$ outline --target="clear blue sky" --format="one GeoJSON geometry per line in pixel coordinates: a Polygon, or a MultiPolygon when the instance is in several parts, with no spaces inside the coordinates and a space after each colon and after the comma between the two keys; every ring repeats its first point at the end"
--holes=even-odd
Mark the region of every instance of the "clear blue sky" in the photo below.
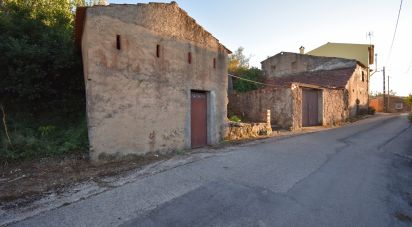
{"type": "MultiPolygon", "coordinates": [[[[374,33],[372,41],[375,46],[375,51],[378,55],[378,67],[387,66],[387,75],[391,76],[391,88],[400,95],[406,95],[412,92],[412,44],[412,1],[404,0],[396,37],[391,56],[389,59],[389,51],[395,27],[396,19],[399,10],[400,0],[313,0],[307,1],[299,0],[209,0],[205,1],[195,0],[177,0],[178,5],[182,8],[201,25],[210,32],[231,50],[235,50],[240,46],[245,47],[245,54],[251,56],[251,65],[261,68],[259,63],[268,57],[282,51],[297,52],[300,46],[304,46],[309,51],[327,42],[360,43],[369,43],[366,33],[370,31],[374,33]]],[[[371,79],[371,91],[382,91],[382,73],[376,73],[371,79]]],[[[134,4],[138,2],[146,3],[151,1],[108,0],[109,3],[125,3],[134,4]]],[[[157,2],[171,2],[159,0],[157,2]]]]}

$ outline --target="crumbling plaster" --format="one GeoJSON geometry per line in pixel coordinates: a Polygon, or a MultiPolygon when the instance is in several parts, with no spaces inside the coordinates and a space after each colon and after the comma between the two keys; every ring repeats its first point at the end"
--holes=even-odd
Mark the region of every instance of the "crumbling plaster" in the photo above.
{"type": "Polygon", "coordinates": [[[359,100],[359,109],[366,109],[368,108],[369,90],[369,80],[367,72],[367,68],[365,68],[359,65],[357,65],[352,76],[348,82],[345,88],[347,91],[349,98],[348,102],[350,114],[350,116],[355,116],[357,113],[357,100],[359,100]],[[363,81],[362,78],[362,72],[363,74],[363,81]]]}
{"type": "Polygon", "coordinates": [[[82,40],[82,47],[86,87],[89,133],[92,159],[97,160],[102,157],[116,158],[128,154],[142,155],[151,152],[162,152],[190,148],[190,90],[202,90],[208,92],[208,143],[215,144],[223,139],[225,129],[227,97],[227,49],[222,45],[209,33],[203,30],[199,25],[174,3],[166,4],[151,3],[149,4],[98,6],[88,8],[82,40]],[[116,35],[120,35],[121,49],[116,48],[116,35]],[[160,45],[160,57],[156,56],[156,46],[160,45]],[[188,63],[188,52],[192,53],[192,64],[188,63]],[[216,68],[212,67],[214,57],[216,61],[216,68]]]}

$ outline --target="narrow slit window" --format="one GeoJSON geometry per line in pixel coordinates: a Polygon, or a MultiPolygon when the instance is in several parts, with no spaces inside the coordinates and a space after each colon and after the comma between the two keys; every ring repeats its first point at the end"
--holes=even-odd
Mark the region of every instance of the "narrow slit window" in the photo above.
{"type": "Polygon", "coordinates": [[[192,62],[192,56],[191,52],[188,52],[188,63],[191,64],[192,62]]]}
{"type": "Polygon", "coordinates": [[[121,42],[120,35],[116,35],[116,47],[119,51],[121,48],[121,42]]]}
{"type": "Polygon", "coordinates": [[[213,58],[213,68],[216,69],[216,58],[213,58]]]}
{"type": "Polygon", "coordinates": [[[158,59],[160,56],[160,45],[157,45],[156,48],[156,55],[158,59]]]}
{"type": "Polygon", "coordinates": [[[362,82],[364,82],[365,81],[364,76],[364,72],[362,70],[362,82]]]}

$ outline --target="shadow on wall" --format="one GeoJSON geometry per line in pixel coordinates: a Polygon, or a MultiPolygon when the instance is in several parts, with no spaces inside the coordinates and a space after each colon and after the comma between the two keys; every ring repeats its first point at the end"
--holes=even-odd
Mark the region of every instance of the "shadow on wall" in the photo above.
{"type": "Polygon", "coordinates": [[[293,103],[292,92],[289,87],[281,87],[277,88],[267,88],[246,92],[233,92],[228,95],[229,100],[228,107],[228,111],[229,117],[235,115],[241,118],[242,122],[267,122],[267,111],[270,110],[271,115],[270,120],[272,125],[277,125],[277,127],[288,129],[292,126],[292,107],[293,103]]]}

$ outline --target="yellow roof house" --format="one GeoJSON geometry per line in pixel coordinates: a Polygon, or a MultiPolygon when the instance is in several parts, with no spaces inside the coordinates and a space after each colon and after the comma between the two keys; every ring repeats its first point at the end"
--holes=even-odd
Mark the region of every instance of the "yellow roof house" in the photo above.
{"type": "Polygon", "coordinates": [[[374,45],[368,44],[361,44],[339,43],[331,43],[329,42],[313,50],[306,53],[306,54],[310,55],[328,57],[337,57],[349,59],[354,59],[360,62],[366,67],[370,65],[374,64],[374,45]]]}

